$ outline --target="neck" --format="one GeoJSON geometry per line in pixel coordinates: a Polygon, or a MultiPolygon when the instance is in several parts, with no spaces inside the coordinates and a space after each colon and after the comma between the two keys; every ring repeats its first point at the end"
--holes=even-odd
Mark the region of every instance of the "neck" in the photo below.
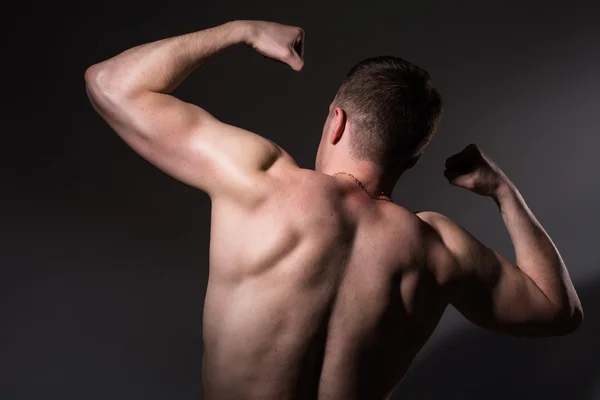
{"type": "MultiPolygon", "coordinates": [[[[391,174],[385,173],[382,168],[367,162],[362,163],[340,164],[342,163],[330,165],[322,172],[329,175],[333,175],[339,172],[343,172],[351,174],[358,179],[363,186],[374,196],[385,196],[390,197],[393,189],[400,176],[391,176],[391,174]]],[[[361,190],[352,177],[345,174],[339,174],[334,177],[351,181],[356,185],[358,190],[361,190]]]]}

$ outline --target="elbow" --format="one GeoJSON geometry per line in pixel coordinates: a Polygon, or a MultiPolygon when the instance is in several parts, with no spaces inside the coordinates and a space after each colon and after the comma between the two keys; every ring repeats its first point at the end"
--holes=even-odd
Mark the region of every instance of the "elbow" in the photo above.
{"type": "Polygon", "coordinates": [[[86,69],[84,76],[85,86],[85,90],[88,98],[94,110],[102,115],[104,109],[105,109],[107,104],[104,97],[102,96],[102,92],[98,84],[98,80],[99,70],[98,65],[92,65],[86,69]]]}
{"type": "Polygon", "coordinates": [[[88,95],[92,97],[96,100],[102,100],[114,103],[126,96],[125,85],[116,77],[114,72],[109,69],[104,63],[98,63],[87,68],[84,75],[84,79],[88,95]]]}
{"type": "Polygon", "coordinates": [[[86,86],[90,86],[91,85],[95,82],[98,72],[98,64],[95,64],[87,68],[84,74],[84,79],[86,86]]]}
{"type": "Polygon", "coordinates": [[[98,74],[98,65],[92,65],[86,69],[84,76],[85,88],[88,98],[94,108],[98,112],[100,112],[101,97],[99,95],[100,91],[97,84],[98,74]]]}
{"type": "Polygon", "coordinates": [[[107,73],[106,68],[103,67],[101,63],[99,64],[95,64],[87,68],[84,75],[84,79],[87,90],[91,93],[97,93],[101,88],[106,87],[106,77],[107,73]]]}
{"type": "Polygon", "coordinates": [[[562,336],[570,334],[576,331],[580,326],[583,321],[584,317],[583,309],[580,304],[578,304],[570,309],[568,312],[564,312],[558,320],[556,325],[557,330],[556,335],[558,336],[562,336]]]}

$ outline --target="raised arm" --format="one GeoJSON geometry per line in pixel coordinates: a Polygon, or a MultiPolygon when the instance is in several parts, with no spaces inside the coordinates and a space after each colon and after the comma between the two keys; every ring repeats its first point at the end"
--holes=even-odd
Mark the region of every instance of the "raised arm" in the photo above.
{"type": "Polygon", "coordinates": [[[85,73],[86,89],[93,107],[131,148],[151,163],[176,179],[206,192],[212,197],[250,198],[249,189],[260,186],[256,184],[268,169],[281,158],[283,151],[272,142],[254,133],[223,123],[198,106],[181,101],[170,94],[188,75],[202,63],[222,51],[240,44],[250,45],[267,57],[286,63],[298,71],[302,69],[303,32],[300,28],[263,21],[233,21],[222,25],[196,32],[137,46],[103,62],[91,66],[85,73]]]}
{"type": "Polygon", "coordinates": [[[447,160],[445,175],[451,184],[464,188],[484,196],[492,197],[498,205],[514,246],[516,255],[516,265],[497,252],[487,247],[447,217],[431,212],[420,213],[419,216],[433,227],[444,249],[448,250],[450,266],[446,275],[442,274],[449,301],[467,318],[482,327],[519,336],[548,336],[568,334],[576,329],[583,319],[582,307],[560,254],[550,238],[528,207],[515,186],[489,157],[474,145],[470,145],[461,152],[447,160]]]}

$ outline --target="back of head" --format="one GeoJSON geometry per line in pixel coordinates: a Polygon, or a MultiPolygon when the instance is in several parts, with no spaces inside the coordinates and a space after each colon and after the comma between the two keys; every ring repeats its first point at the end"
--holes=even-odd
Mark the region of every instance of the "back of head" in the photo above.
{"type": "Polygon", "coordinates": [[[410,164],[418,159],[434,135],[442,112],[442,103],[441,98],[427,72],[421,68],[401,58],[392,56],[379,56],[362,61],[350,69],[335,98],[334,104],[346,112],[348,120],[353,126],[350,143],[351,155],[355,160],[367,160],[394,171],[402,171],[410,164]]]}

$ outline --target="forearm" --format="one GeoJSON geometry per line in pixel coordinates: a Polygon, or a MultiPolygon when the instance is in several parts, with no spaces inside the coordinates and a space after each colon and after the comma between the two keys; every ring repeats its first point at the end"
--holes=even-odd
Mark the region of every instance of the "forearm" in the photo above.
{"type": "Polygon", "coordinates": [[[90,81],[107,89],[114,90],[128,94],[136,93],[142,91],[150,91],[162,93],[170,93],[195,69],[205,61],[224,50],[239,44],[247,43],[249,34],[247,25],[242,21],[234,21],[196,32],[156,41],[135,47],[90,68],[86,73],[86,80],[90,81]]]}
{"type": "Polygon", "coordinates": [[[504,221],[513,243],[516,255],[516,263],[521,270],[531,278],[557,308],[571,316],[576,309],[580,311],[581,307],[579,300],[559,251],[527,205],[516,187],[507,179],[498,189],[497,194],[494,198],[501,212],[504,221]]]}

